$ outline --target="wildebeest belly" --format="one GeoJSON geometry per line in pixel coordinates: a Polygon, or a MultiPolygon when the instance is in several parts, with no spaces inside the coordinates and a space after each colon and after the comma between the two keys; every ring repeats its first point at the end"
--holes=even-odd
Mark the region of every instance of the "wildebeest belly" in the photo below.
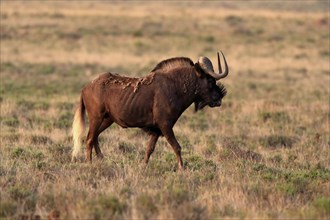
{"type": "Polygon", "coordinates": [[[124,109],[120,114],[119,112],[118,117],[114,117],[114,121],[119,125],[124,128],[129,127],[146,127],[153,126],[152,113],[151,111],[147,111],[147,109],[143,108],[137,108],[135,105],[134,107],[129,109],[124,109]]]}
{"type": "Polygon", "coordinates": [[[113,89],[106,99],[107,110],[109,114],[113,121],[122,127],[145,127],[154,126],[153,117],[153,112],[152,108],[153,104],[153,92],[147,89],[143,85],[139,90],[134,92],[133,88],[117,89],[113,89]]]}

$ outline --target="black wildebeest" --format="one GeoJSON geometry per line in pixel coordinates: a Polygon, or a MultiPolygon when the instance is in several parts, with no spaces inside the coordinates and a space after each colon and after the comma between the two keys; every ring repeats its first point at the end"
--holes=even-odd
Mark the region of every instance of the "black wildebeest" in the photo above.
{"type": "Polygon", "coordinates": [[[218,63],[219,73],[215,73],[211,61],[206,57],[202,57],[194,64],[189,58],[181,57],[168,59],[161,62],[146,76],[139,78],[135,78],[120,76],[116,74],[107,73],[103,74],[85,86],[82,91],[79,105],[74,115],[73,128],[73,136],[74,144],[72,158],[75,160],[81,144],[81,138],[84,132],[85,118],[85,110],[87,111],[89,122],[89,130],[86,141],[87,145],[87,161],[92,161],[92,149],[94,148],[98,157],[103,157],[98,142],[98,136],[114,122],[124,128],[131,127],[137,127],[142,129],[148,133],[150,137],[147,147],[144,162],[148,163],[149,158],[154,149],[159,136],[164,136],[173,149],[176,155],[179,168],[183,168],[183,164],[181,156],[181,148],[173,132],[173,127],[176,122],[182,113],[193,103],[195,104],[195,110],[197,111],[207,106],[213,107],[220,106],[222,98],[226,95],[226,90],[222,84],[217,85],[216,81],[228,75],[228,66],[225,57],[221,51],[225,66],[224,72],[222,72],[219,54],[218,55],[218,63]]]}

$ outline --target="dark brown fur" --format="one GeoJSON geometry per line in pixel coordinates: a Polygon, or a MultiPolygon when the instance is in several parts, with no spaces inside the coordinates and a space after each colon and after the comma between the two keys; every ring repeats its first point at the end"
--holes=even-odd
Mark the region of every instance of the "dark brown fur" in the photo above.
{"type": "Polygon", "coordinates": [[[83,124],[84,112],[85,107],[89,120],[89,131],[87,137],[87,160],[92,161],[92,149],[95,149],[97,156],[103,157],[99,147],[98,138],[99,134],[107,128],[114,122],[124,128],[133,127],[138,127],[147,132],[150,137],[147,147],[145,158],[145,163],[148,163],[149,158],[154,150],[158,138],[163,135],[171,146],[176,154],[179,167],[183,169],[183,164],[181,156],[181,148],[173,132],[173,127],[180,116],[192,103],[195,103],[196,111],[208,105],[212,107],[221,106],[221,100],[226,93],[223,86],[218,87],[214,79],[203,72],[198,64],[194,64],[189,58],[173,58],[168,60],[163,61],[156,66],[149,75],[141,78],[135,78],[125,77],[109,73],[103,74],[85,86],[82,91],[80,104],[76,112],[74,124],[74,140],[76,125],[80,119],[83,124]]]}

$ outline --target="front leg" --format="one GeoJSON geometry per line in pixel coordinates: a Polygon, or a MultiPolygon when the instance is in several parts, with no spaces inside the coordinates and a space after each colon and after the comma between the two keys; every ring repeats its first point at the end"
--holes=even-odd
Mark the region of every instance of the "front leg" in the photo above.
{"type": "Polygon", "coordinates": [[[173,130],[171,126],[164,126],[161,130],[166,139],[173,149],[175,153],[177,158],[177,162],[180,170],[182,170],[184,169],[181,155],[181,147],[176,138],[174,134],[173,130]]]}

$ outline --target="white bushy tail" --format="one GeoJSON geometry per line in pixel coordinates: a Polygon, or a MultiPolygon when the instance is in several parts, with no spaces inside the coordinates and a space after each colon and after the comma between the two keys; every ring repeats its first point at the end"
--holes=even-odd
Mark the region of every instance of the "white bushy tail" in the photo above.
{"type": "Polygon", "coordinates": [[[81,141],[85,128],[85,108],[82,97],[81,96],[79,105],[77,108],[75,112],[74,118],[72,126],[72,132],[74,146],[73,144],[72,158],[72,161],[75,161],[81,147],[81,141]]]}

